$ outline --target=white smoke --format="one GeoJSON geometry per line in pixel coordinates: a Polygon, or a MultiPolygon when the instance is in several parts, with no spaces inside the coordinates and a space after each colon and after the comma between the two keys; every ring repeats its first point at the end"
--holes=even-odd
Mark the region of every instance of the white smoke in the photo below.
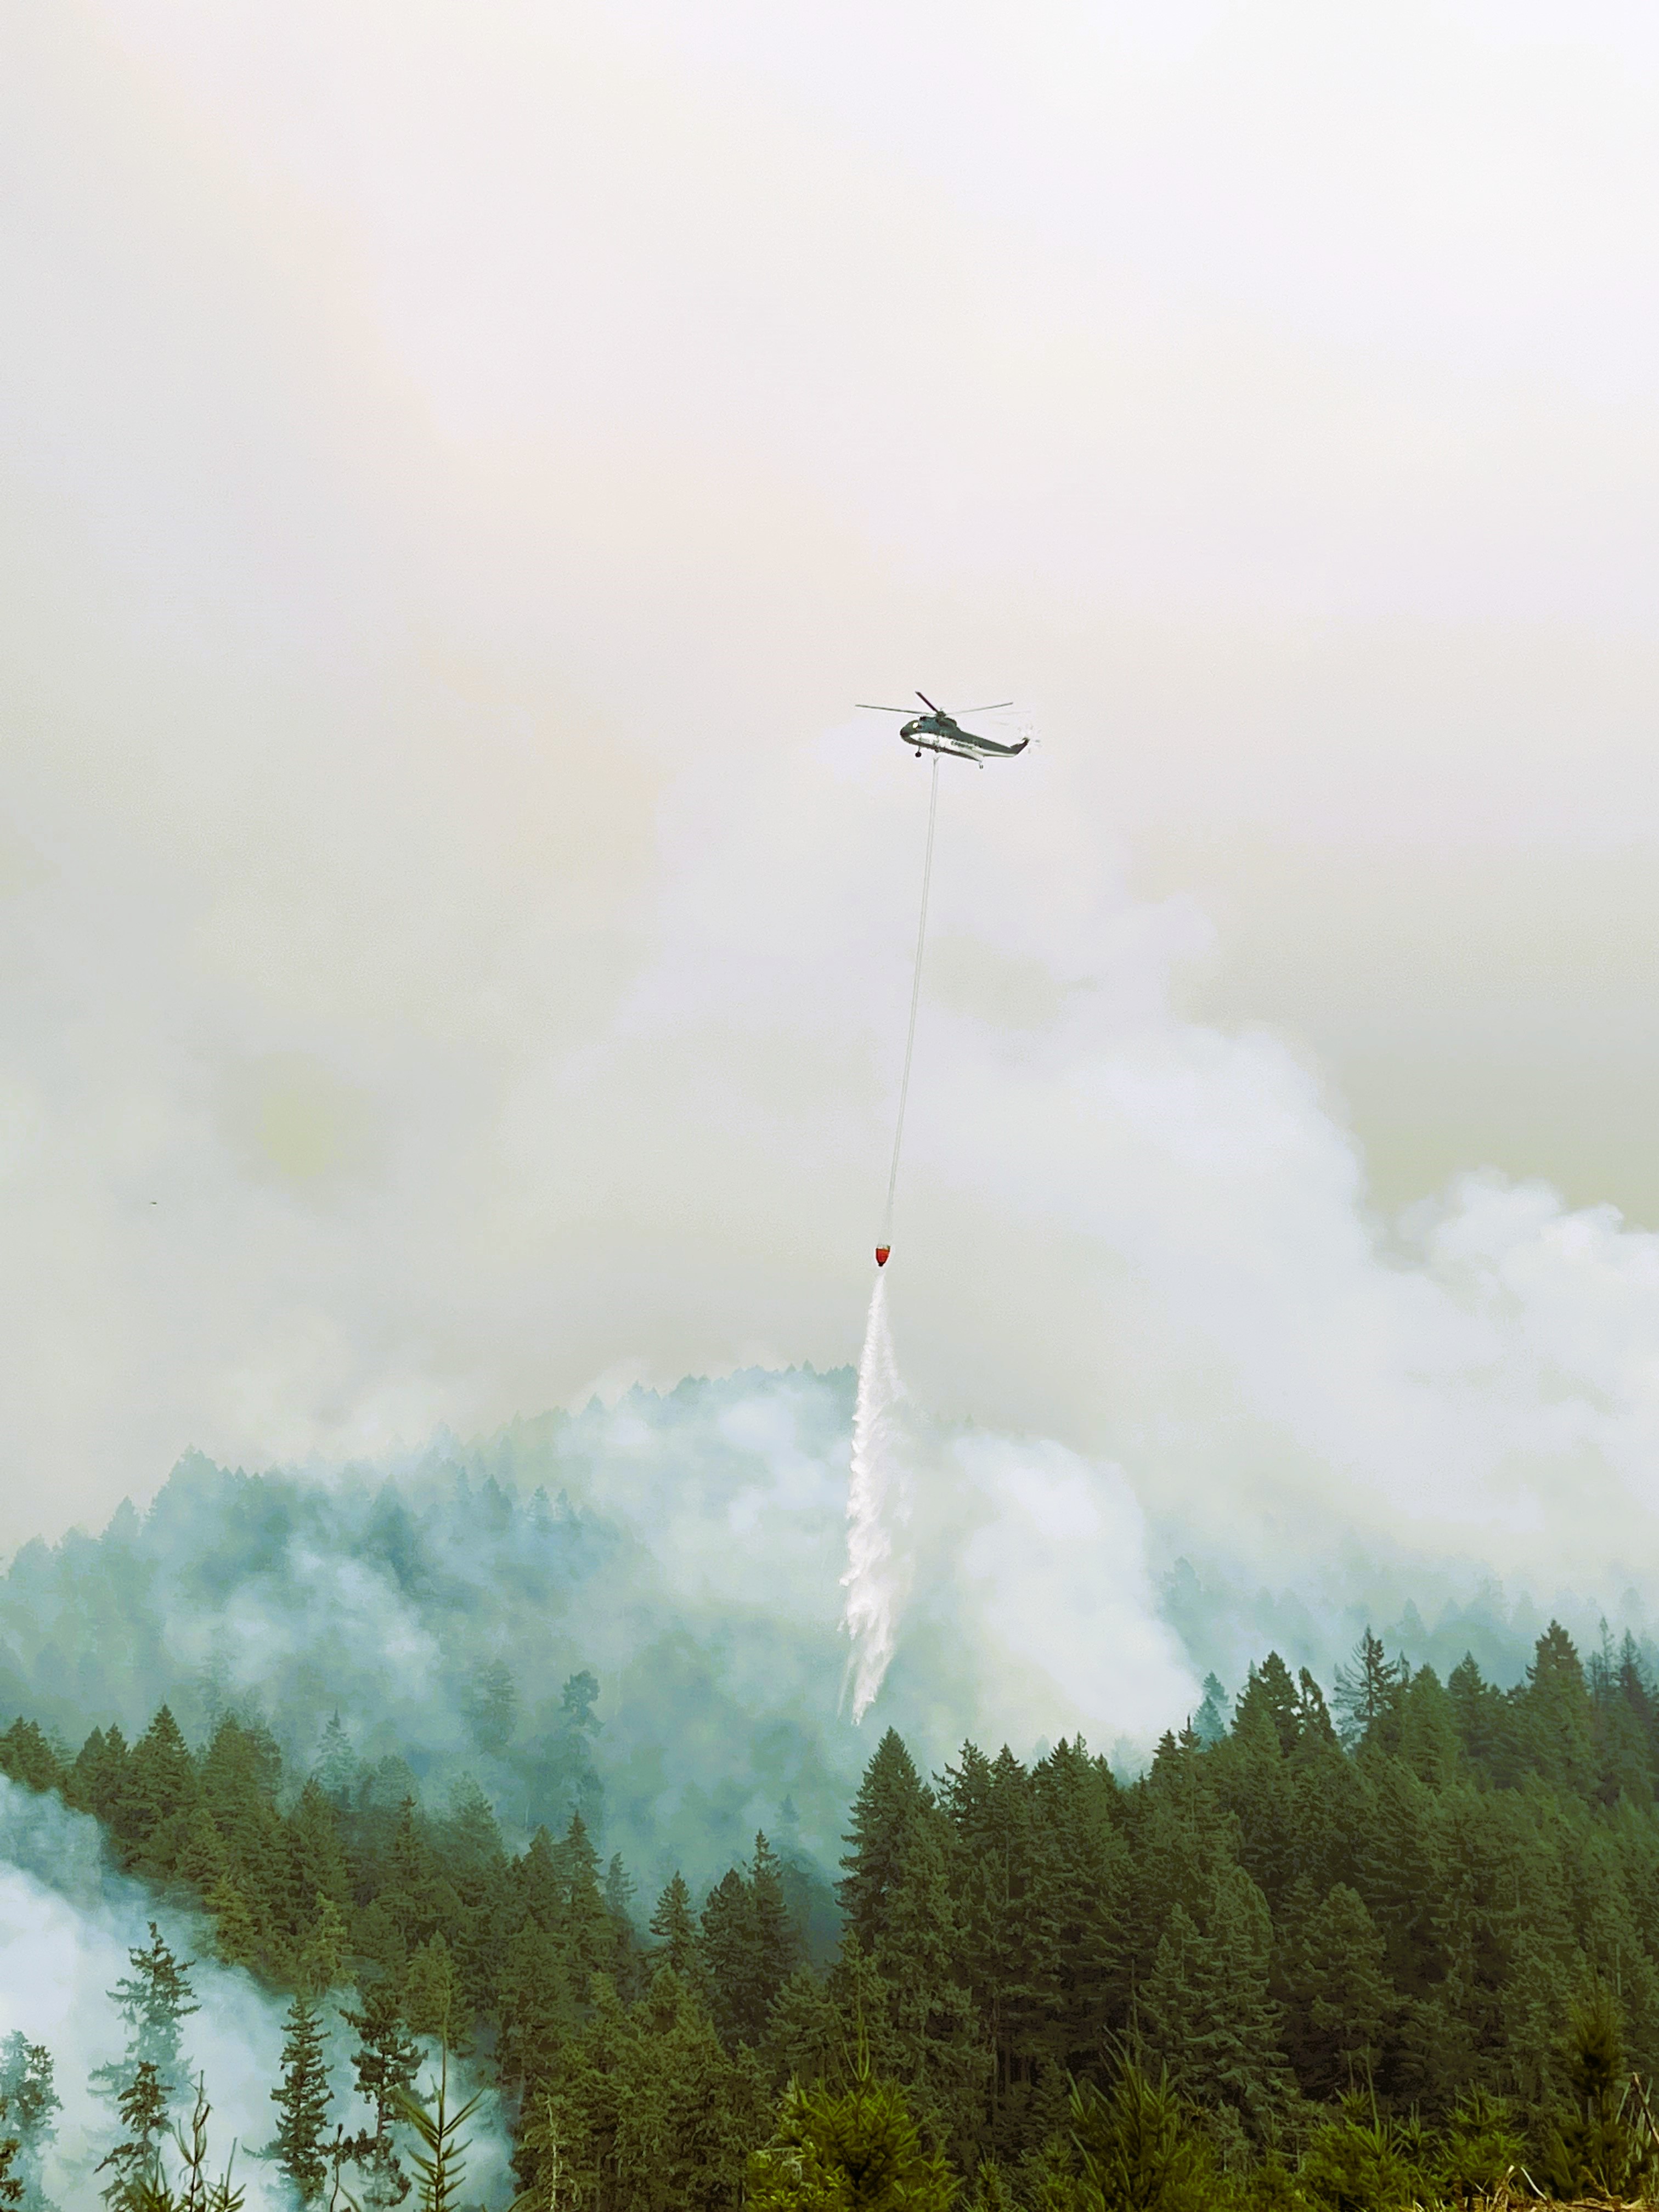
{"type": "Polygon", "coordinates": [[[901,1420],[904,1395],[891,1340],[884,1273],[878,1273],[872,1291],[859,1370],[848,1502],[848,1569],[842,1579],[846,1590],[844,1626],[852,1644],[847,1677],[854,1722],[861,1723],[881,1686],[896,1648],[899,1619],[912,1572],[906,1534],[911,1514],[911,1483],[901,1420]]]}

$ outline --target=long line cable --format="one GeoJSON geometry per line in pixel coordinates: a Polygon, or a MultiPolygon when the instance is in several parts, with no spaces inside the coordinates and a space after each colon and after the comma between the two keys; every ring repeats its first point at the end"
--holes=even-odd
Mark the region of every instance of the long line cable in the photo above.
{"type": "Polygon", "coordinates": [[[940,759],[937,751],[933,756],[918,930],[908,1030],[882,1240],[884,1245],[890,1244],[892,1220],[918,1016],[934,842],[940,759]]]}

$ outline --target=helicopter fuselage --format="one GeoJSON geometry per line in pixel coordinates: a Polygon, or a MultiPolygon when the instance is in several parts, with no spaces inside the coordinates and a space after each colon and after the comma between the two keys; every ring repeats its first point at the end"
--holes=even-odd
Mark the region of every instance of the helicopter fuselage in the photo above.
{"type": "Polygon", "coordinates": [[[930,714],[911,719],[900,726],[900,740],[919,750],[927,750],[964,759],[982,765],[986,756],[1010,756],[1024,750],[1025,740],[1011,747],[965,732],[951,717],[942,714],[930,714]]]}

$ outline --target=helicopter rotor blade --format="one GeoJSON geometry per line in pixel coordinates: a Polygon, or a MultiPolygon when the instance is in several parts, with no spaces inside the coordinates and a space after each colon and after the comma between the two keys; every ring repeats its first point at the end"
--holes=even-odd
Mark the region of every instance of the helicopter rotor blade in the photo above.
{"type": "Polygon", "coordinates": [[[921,699],[929,710],[937,714],[945,711],[940,708],[925,695],[917,690],[917,696],[921,699]]]}
{"type": "Polygon", "coordinates": [[[983,714],[1012,707],[1014,702],[1001,702],[961,710],[963,713],[972,714],[983,714]]]}
{"type": "Polygon", "coordinates": [[[908,717],[914,715],[914,710],[908,707],[902,708],[881,705],[872,702],[855,702],[858,710],[888,712],[908,717]]]}

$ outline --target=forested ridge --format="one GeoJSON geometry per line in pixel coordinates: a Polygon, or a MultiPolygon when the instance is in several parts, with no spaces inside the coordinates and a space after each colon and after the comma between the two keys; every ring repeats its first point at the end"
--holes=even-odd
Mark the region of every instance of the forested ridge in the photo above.
{"type": "MultiPolygon", "coordinates": [[[[416,2074],[416,2038],[435,2038],[502,2092],[529,2201],[619,2212],[682,2207],[975,2203],[1046,2209],[1223,2203],[1344,2207],[1468,2200],[1495,2187],[1635,2190],[1650,2160],[1642,2086],[1659,2067],[1659,1702],[1633,1642],[1582,1659],[1552,1625],[1522,1684],[1500,1691],[1466,1660],[1443,1682],[1364,1640],[1331,1694],[1270,1653],[1224,1714],[1220,1687],[1131,1784],[1077,1742],[1027,1762],[969,1746],[930,1782],[891,1731],[875,1749],[849,1814],[832,1949],[819,1877],[765,1838],[702,1898],[675,1875],[647,1908],[580,1815],[513,1853],[477,1788],[428,1808],[405,1769],[358,1760],[337,1722],[300,1776],[257,1719],[230,1711],[192,1748],[165,1706],[132,1745],[111,1727],[71,1751],[23,1715],[0,1738],[0,1771],[98,1818],[120,1867],[204,1911],[216,1950],[290,1999],[273,2146],[306,2201],[422,2201],[418,2142],[401,2095],[416,2074]],[[317,2043],[330,2013],[343,2014],[377,2129],[351,2142],[334,2134],[317,2043]]],[[[104,2179],[126,2188],[161,2136],[155,2086],[178,2063],[189,1970],[155,1934],[122,1994],[131,2078],[110,2087],[152,2124],[104,2179]]],[[[51,2054],[15,2038],[0,2069],[16,2185],[31,2191],[51,2114],[51,2054]]]]}

